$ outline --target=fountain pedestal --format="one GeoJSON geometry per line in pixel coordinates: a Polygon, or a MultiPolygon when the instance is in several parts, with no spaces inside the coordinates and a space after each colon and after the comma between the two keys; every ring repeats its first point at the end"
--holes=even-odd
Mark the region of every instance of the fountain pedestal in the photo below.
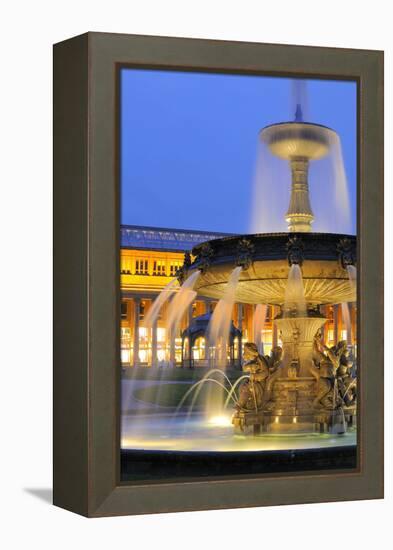
{"type": "Polygon", "coordinates": [[[296,377],[312,377],[313,367],[313,341],[316,334],[326,322],[326,318],[319,314],[298,316],[289,312],[275,319],[274,323],[281,337],[283,350],[283,375],[292,378],[293,370],[293,361],[298,363],[296,377]]]}

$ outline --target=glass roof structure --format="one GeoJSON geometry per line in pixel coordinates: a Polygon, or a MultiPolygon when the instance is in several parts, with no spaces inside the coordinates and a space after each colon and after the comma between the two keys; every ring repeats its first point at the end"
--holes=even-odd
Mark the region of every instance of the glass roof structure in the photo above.
{"type": "Polygon", "coordinates": [[[120,229],[121,235],[121,248],[138,249],[143,249],[184,252],[189,251],[196,245],[206,241],[231,235],[227,233],[222,233],[203,231],[149,227],[126,225],[122,225],[120,229]]]}

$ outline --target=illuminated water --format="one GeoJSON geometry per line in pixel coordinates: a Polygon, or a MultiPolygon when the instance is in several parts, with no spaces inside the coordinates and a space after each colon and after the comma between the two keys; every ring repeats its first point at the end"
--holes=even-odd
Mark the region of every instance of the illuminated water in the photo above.
{"type": "Polygon", "coordinates": [[[147,313],[145,319],[145,326],[151,329],[156,322],[157,322],[161,309],[164,305],[173,295],[178,289],[178,282],[176,278],[174,278],[162,289],[150,308],[147,313]]]}
{"type": "Polygon", "coordinates": [[[238,266],[234,268],[226,285],[223,298],[219,300],[215,308],[208,327],[208,342],[211,349],[211,361],[213,366],[221,366],[225,367],[227,359],[227,349],[231,324],[233,307],[234,306],[236,290],[242,268],[238,266]]]}
{"type": "Polygon", "coordinates": [[[262,333],[264,328],[267,312],[267,304],[258,304],[255,308],[253,322],[253,326],[254,342],[256,345],[260,354],[264,354],[262,333]]]}
{"type": "Polygon", "coordinates": [[[352,288],[356,295],[357,283],[357,271],[356,267],[352,265],[348,265],[346,268],[349,278],[352,288]]]}
{"type": "MultiPolygon", "coordinates": [[[[329,152],[324,158],[317,160],[311,160],[309,164],[309,190],[314,220],[311,231],[350,234],[355,234],[355,220],[351,218],[351,212],[348,185],[340,138],[338,134],[332,133],[328,136],[329,142],[329,152]]],[[[256,152],[250,232],[255,233],[288,232],[285,216],[288,207],[291,185],[291,171],[289,162],[273,155],[266,144],[258,138],[256,152]]],[[[292,83],[290,113],[290,119],[294,114],[296,120],[297,108],[301,108],[302,120],[318,124],[318,120],[311,120],[309,112],[309,101],[306,81],[294,79],[292,83]]],[[[282,123],[288,121],[288,115],[283,111],[282,123]]]]}
{"type": "Polygon", "coordinates": [[[207,422],[204,416],[195,415],[188,421],[186,431],[183,417],[174,418],[170,415],[161,415],[149,415],[145,417],[129,415],[124,415],[122,421],[122,430],[121,445],[123,449],[157,450],[194,451],[261,451],[307,449],[349,446],[356,445],[356,430],[349,430],[346,434],[340,435],[315,434],[277,435],[262,434],[257,436],[234,435],[229,414],[212,417],[207,422]]]}
{"type": "Polygon", "coordinates": [[[341,306],[343,322],[345,327],[346,333],[346,339],[348,340],[351,333],[351,318],[348,303],[342,303],[341,306]]]}
{"type": "Polygon", "coordinates": [[[306,304],[302,274],[300,266],[296,264],[292,264],[290,268],[286,285],[285,294],[284,311],[287,311],[291,309],[296,309],[300,317],[306,315],[306,304]]]}
{"type": "Polygon", "coordinates": [[[197,280],[200,275],[200,271],[196,271],[192,274],[191,274],[183,284],[180,289],[170,303],[167,318],[167,329],[169,333],[176,333],[178,327],[184,315],[189,307],[193,302],[197,294],[193,289],[197,280]]]}

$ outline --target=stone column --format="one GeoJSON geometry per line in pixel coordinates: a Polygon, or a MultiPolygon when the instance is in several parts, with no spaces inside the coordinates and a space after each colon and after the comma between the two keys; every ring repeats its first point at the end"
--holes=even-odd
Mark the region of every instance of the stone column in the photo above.
{"type": "MultiPolygon", "coordinates": [[[[189,338],[189,358],[187,362],[187,365],[190,369],[193,365],[192,354],[192,348],[191,335],[189,338]]],[[[193,313],[193,305],[192,302],[188,308],[187,317],[187,326],[190,326],[192,322],[193,318],[192,311],[193,313]]]]}
{"type": "Polygon", "coordinates": [[[338,326],[338,310],[339,306],[338,305],[334,305],[333,307],[333,311],[334,331],[334,345],[336,345],[337,344],[339,339],[338,326]]]}
{"type": "Polygon", "coordinates": [[[254,342],[255,344],[255,308],[256,306],[255,305],[251,305],[252,316],[251,317],[250,330],[249,339],[248,337],[249,342],[254,342]]]}
{"type": "Polygon", "coordinates": [[[134,298],[134,328],[133,351],[133,360],[134,366],[138,366],[139,362],[139,316],[140,302],[140,298],[134,298]]]}
{"type": "Polygon", "coordinates": [[[347,343],[350,347],[351,346],[353,342],[352,333],[352,324],[353,308],[352,303],[348,303],[349,322],[349,326],[347,328],[348,331],[347,336],[347,343]]]}
{"type": "Polygon", "coordinates": [[[242,330],[243,312],[243,306],[240,302],[238,305],[237,327],[241,332],[242,330]]]}
{"type": "Polygon", "coordinates": [[[193,317],[192,312],[193,314],[193,309],[192,304],[188,307],[187,316],[187,326],[189,326],[192,322],[193,317]]]}
{"type": "MultiPolygon", "coordinates": [[[[326,324],[322,325],[322,326],[320,330],[321,332],[321,338],[322,342],[326,343],[326,336],[325,332],[326,332],[325,328],[326,324]]],[[[325,306],[320,306],[321,315],[326,316],[326,310],[325,306]]]]}
{"type": "MultiPolygon", "coordinates": [[[[241,331],[241,333],[243,332],[243,304],[239,303],[238,306],[238,318],[237,322],[238,326],[237,328],[241,331]]],[[[239,363],[239,367],[241,370],[242,360],[242,341],[243,335],[241,334],[241,336],[239,342],[239,347],[238,352],[239,356],[238,359],[239,363]]]]}
{"type": "Polygon", "coordinates": [[[271,306],[272,327],[272,348],[273,348],[278,345],[278,331],[277,324],[272,320],[276,317],[277,310],[276,306],[271,306]]]}

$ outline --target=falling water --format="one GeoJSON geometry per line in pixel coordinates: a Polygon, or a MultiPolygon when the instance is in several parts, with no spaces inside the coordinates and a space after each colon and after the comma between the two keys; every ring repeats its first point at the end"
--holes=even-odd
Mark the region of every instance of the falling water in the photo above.
{"type": "MultiPolygon", "coordinates": [[[[227,353],[229,337],[232,319],[232,313],[235,300],[236,291],[242,267],[238,266],[232,271],[225,289],[224,296],[217,304],[211,317],[207,331],[207,336],[209,356],[209,362],[212,367],[222,369],[226,367],[227,363],[227,353]]],[[[210,387],[207,393],[205,414],[208,418],[222,413],[224,400],[224,391],[210,387]]]]}
{"type": "MultiPolygon", "coordinates": [[[[351,211],[349,192],[340,137],[332,131],[329,135],[329,153],[322,159],[309,161],[309,189],[311,205],[315,220],[312,226],[312,231],[351,234],[355,234],[355,212],[351,211]]],[[[259,139],[256,156],[250,231],[254,233],[285,232],[289,231],[284,217],[288,208],[291,185],[290,162],[276,157],[270,151],[268,145],[259,139]]],[[[293,122],[312,122],[309,112],[308,105],[307,82],[301,79],[296,79],[292,82],[291,105],[291,112],[290,117],[293,122]]],[[[283,121],[288,120],[283,112],[283,121]]]]}
{"type": "Polygon", "coordinates": [[[227,348],[232,317],[232,312],[235,300],[236,290],[242,267],[238,265],[232,272],[226,286],[224,295],[215,308],[208,327],[208,342],[212,357],[212,362],[214,366],[225,367],[227,359],[227,348]]]}
{"type": "Polygon", "coordinates": [[[285,292],[284,312],[288,313],[294,310],[296,311],[298,316],[305,316],[307,311],[302,274],[300,266],[296,264],[292,264],[289,271],[285,292]]]}
{"type": "Polygon", "coordinates": [[[357,287],[357,271],[356,267],[352,265],[348,265],[346,268],[351,286],[353,291],[355,295],[355,299],[356,299],[357,287]]]}
{"type": "Polygon", "coordinates": [[[341,305],[342,317],[346,332],[346,339],[349,345],[350,343],[351,345],[351,318],[348,303],[342,303],[341,305]]]}
{"type": "Polygon", "coordinates": [[[255,309],[254,314],[253,323],[253,327],[254,341],[257,347],[260,354],[263,354],[263,348],[262,331],[263,331],[266,318],[267,310],[267,304],[258,304],[255,309]]]}
{"type": "MultiPolygon", "coordinates": [[[[178,288],[178,283],[177,279],[173,279],[164,287],[149,309],[145,317],[143,326],[149,330],[151,338],[151,330],[156,324],[161,310],[164,305],[178,288]]],[[[123,411],[127,409],[133,401],[132,396],[133,391],[132,390],[134,380],[138,377],[138,370],[135,366],[131,371],[131,375],[129,378],[129,382],[125,382],[122,386],[122,405],[123,411]]],[[[156,403],[159,401],[161,390],[157,391],[156,403]]],[[[161,371],[158,382],[161,383],[162,375],[161,371]]],[[[136,411],[134,414],[138,414],[136,411]]]]}
{"type": "Polygon", "coordinates": [[[290,112],[292,116],[295,114],[295,119],[298,118],[296,115],[300,110],[302,115],[301,118],[302,121],[309,121],[310,117],[309,110],[309,95],[308,91],[307,80],[303,79],[296,78],[291,81],[290,108],[290,112]]]}
{"type": "Polygon", "coordinates": [[[168,310],[167,323],[167,328],[169,333],[175,334],[183,316],[194,300],[197,294],[193,289],[196,282],[200,275],[200,271],[197,270],[188,277],[181,287],[178,293],[174,297],[171,302],[168,310]]]}
{"type": "Polygon", "coordinates": [[[351,215],[349,195],[348,184],[345,169],[342,150],[341,140],[338,134],[332,134],[330,145],[331,157],[333,166],[334,178],[335,212],[337,220],[338,228],[337,232],[347,233],[351,233],[351,215]]]}
{"type": "Polygon", "coordinates": [[[177,290],[178,284],[177,279],[173,279],[164,287],[151,306],[148,311],[145,318],[145,326],[150,329],[156,322],[163,306],[173,294],[177,290]]]}
{"type": "Polygon", "coordinates": [[[272,155],[268,148],[267,144],[258,139],[253,187],[252,209],[250,224],[250,233],[257,233],[284,232],[288,231],[285,215],[288,207],[291,184],[291,174],[290,167],[288,162],[272,155]],[[285,201],[282,197],[286,197],[285,201]]]}

